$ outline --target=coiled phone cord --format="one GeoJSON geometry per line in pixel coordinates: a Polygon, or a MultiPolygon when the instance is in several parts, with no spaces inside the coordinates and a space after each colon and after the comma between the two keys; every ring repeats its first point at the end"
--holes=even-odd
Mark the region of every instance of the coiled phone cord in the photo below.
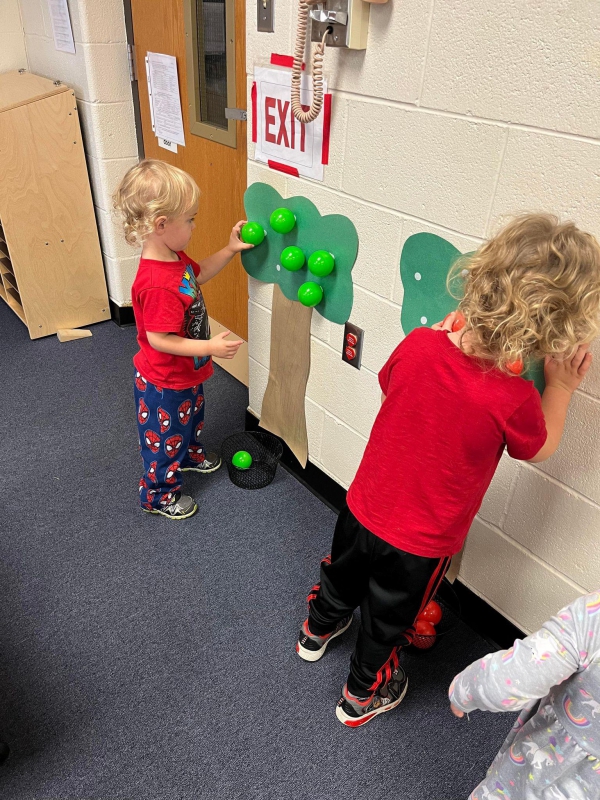
{"type": "Polygon", "coordinates": [[[291,83],[291,103],[292,111],[296,119],[305,124],[314,121],[321,111],[323,103],[323,74],[322,65],[325,47],[326,36],[331,32],[331,28],[326,29],[321,42],[317,44],[313,55],[312,70],[313,96],[311,106],[306,112],[303,108],[300,95],[302,72],[302,65],[304,57],[309,21],[310,6],[323,0],[300,0],[298,24],[291,83]]]}

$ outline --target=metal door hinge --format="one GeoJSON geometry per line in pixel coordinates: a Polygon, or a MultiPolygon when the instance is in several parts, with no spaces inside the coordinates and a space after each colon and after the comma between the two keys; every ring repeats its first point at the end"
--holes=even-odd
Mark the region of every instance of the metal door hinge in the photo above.
{"type": "Polygon", "coordinates": [[[247,120],[247,111],[243,109],[231,108],[225,108],[225,115],[226,119],[245,121],[247,120]]]}
{"type": "Polygon", "coordinates": [[[130,81],[133,82],[138,80],[135,55],[135,50],[134,45],[127,43],[128,59],[128,65],[129,69],[130,81]]]}

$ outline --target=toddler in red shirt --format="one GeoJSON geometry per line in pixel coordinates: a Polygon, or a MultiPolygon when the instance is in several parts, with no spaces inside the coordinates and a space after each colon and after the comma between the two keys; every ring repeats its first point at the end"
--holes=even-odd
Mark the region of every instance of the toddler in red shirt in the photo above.
{"type": "Polygon", "coordinates": [[[309,615],[303,624],[295,650],[305,661],[318,661],[330,641],[349,627],[355,607],[361,606],[360,627],[348,678],[335,712],[340,722],[354,728],[399,705],[407,690],[407,676],[398,661],[398,649],[413,640],[417,615],[434,596],[453,557],[461,548],[505,448],[514,459],[541,462],[553,454],[560,441],[570,399],[591,365],[592,356],[587,347],[600,328],[600,245],[589,235],[548,215],[532,214],[516,218],[472,256],[460,259],[450,273],[449,288],[462,284],[459,311],[465,326],[453,333],[456,312],[432,329],[418,328],[403,340],[378,375],[384,399],[334,533],[331,556],[322,562],[320,581],[309,596],[309,615]],[[529,359],[545,359],[546,388],[541,398],[533,384],[517,374],[529,359]]]}
{"type": "Polygon", "coordinates": [[[139,484],[141,506],[144,511],[174,519],[185,519],[197,512],[197,504],[192,498],[181,493],[183,471],[210,473],[221,467],[218,455],[205,453],[201,440],[205,406],[203,384],[213,373],[212,356],[229,359],[234,357],[242,342],[227,340],[228,331],[211,338],[207,311],[200,287],[223,269],[238,252],[251,247],[240,240],[241,220],[233,229],[227,246],[198,264],[184,253],[195,227],[200,191],[191,176],[179,169],[159,160],[144,160],[128,171],[114,196],[114,206],[122,215],[126,240],[133,245],[142,244],[142,255],[132,289],[132,301],[138,333],[139,352],[134,357],[134,386],[140,445],[145,472],[139,484]]]}

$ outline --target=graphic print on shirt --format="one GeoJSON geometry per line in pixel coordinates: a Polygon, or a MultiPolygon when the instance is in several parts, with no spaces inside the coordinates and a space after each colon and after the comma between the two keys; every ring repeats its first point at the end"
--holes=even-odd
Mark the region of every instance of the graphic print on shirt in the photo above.
{"type": "MultiPolygon", "coordinates": [[[[179,289],[180,293],[190,296],[193,300],[192,304],[186,309],[184,320],[184,328],[186,337],[197,340],[206,340],[210,339],[210,328],[206,309],[202,293],[197,284],[195,276],[192,269],[186,269],[183,274],[179,289]]],[[[194,357],[194,364],[196,371],[204,366],[209,360],[209,355],[202,358],[194,357]]]]}

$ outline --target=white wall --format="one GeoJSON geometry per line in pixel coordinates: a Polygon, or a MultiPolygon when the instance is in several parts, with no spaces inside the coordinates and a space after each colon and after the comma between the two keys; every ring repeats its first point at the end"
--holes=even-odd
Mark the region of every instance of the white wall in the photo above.
{"type": "Polygon", "coordinates": [[[20,0],[29,67],[32,72],[54,79],[59,79],[75,90],[90,173],[110,298],[120,306],[130,303],[130,290],[137,266],[136,252],[124,243],[121,230],[114,225],[110,213],[111,194],[124,172],[138,160],[131,88],[129,76],[123,4],[122,0],[68,0],[76,48],[75,55],[55,50],[47,0],[20,0]]]}
{"type": "Polygon", "coordinates": [[[19,0],[1,0],[0,5],[0,73],[15,70],[27,68],[27,61],[23,29],[20,15],[19,0]]]}
{"type": "MultiPolygon", "coordinates": [[[[367,52],[326,51],[324,69],[334,96],[330,163],[323,184],[276,174],[253,160],[253,145],[249,143],[248,182],[265,181],[285,195],[304,194],[324,213],[340,212],[352,218],[360,235],[360,254],[354,271],[355,299],[351,320],[366,330],[362,370],[358,372],[341,362],[343,328],[314,315],[311,371],[306,402],[311,461],[346,487],[351,482],[379,405],[378,371],[401,337],[402,286],[399,277],[399,257],[405,238],[419,231],[436,232],[467,252],[492,233],[502,215],[523,210],[549,210],[571,219],[600,236],[600,3],[585,0],[393,0],[385,5],[372,5],[367,52]]],[[[600,559],[596,542],[600,534],[600,346],[595,346],[598,364],[574,399],[560,453],[537,467],[504,459],[468,540],[460,579],[526,631],[535,629],[546,617],[579,594],[600,585],[600,559]]],[[[250,407],[259,415],[268,375],[271,287],[250,280],[250,407]]],[[[247,52],[249,87],[254,66],[267,64],[271,52],[292,54],[295,3],[276,2],[276,33],[259,35],[255,29],[256,3],[249,0],[247,52]]]]}

